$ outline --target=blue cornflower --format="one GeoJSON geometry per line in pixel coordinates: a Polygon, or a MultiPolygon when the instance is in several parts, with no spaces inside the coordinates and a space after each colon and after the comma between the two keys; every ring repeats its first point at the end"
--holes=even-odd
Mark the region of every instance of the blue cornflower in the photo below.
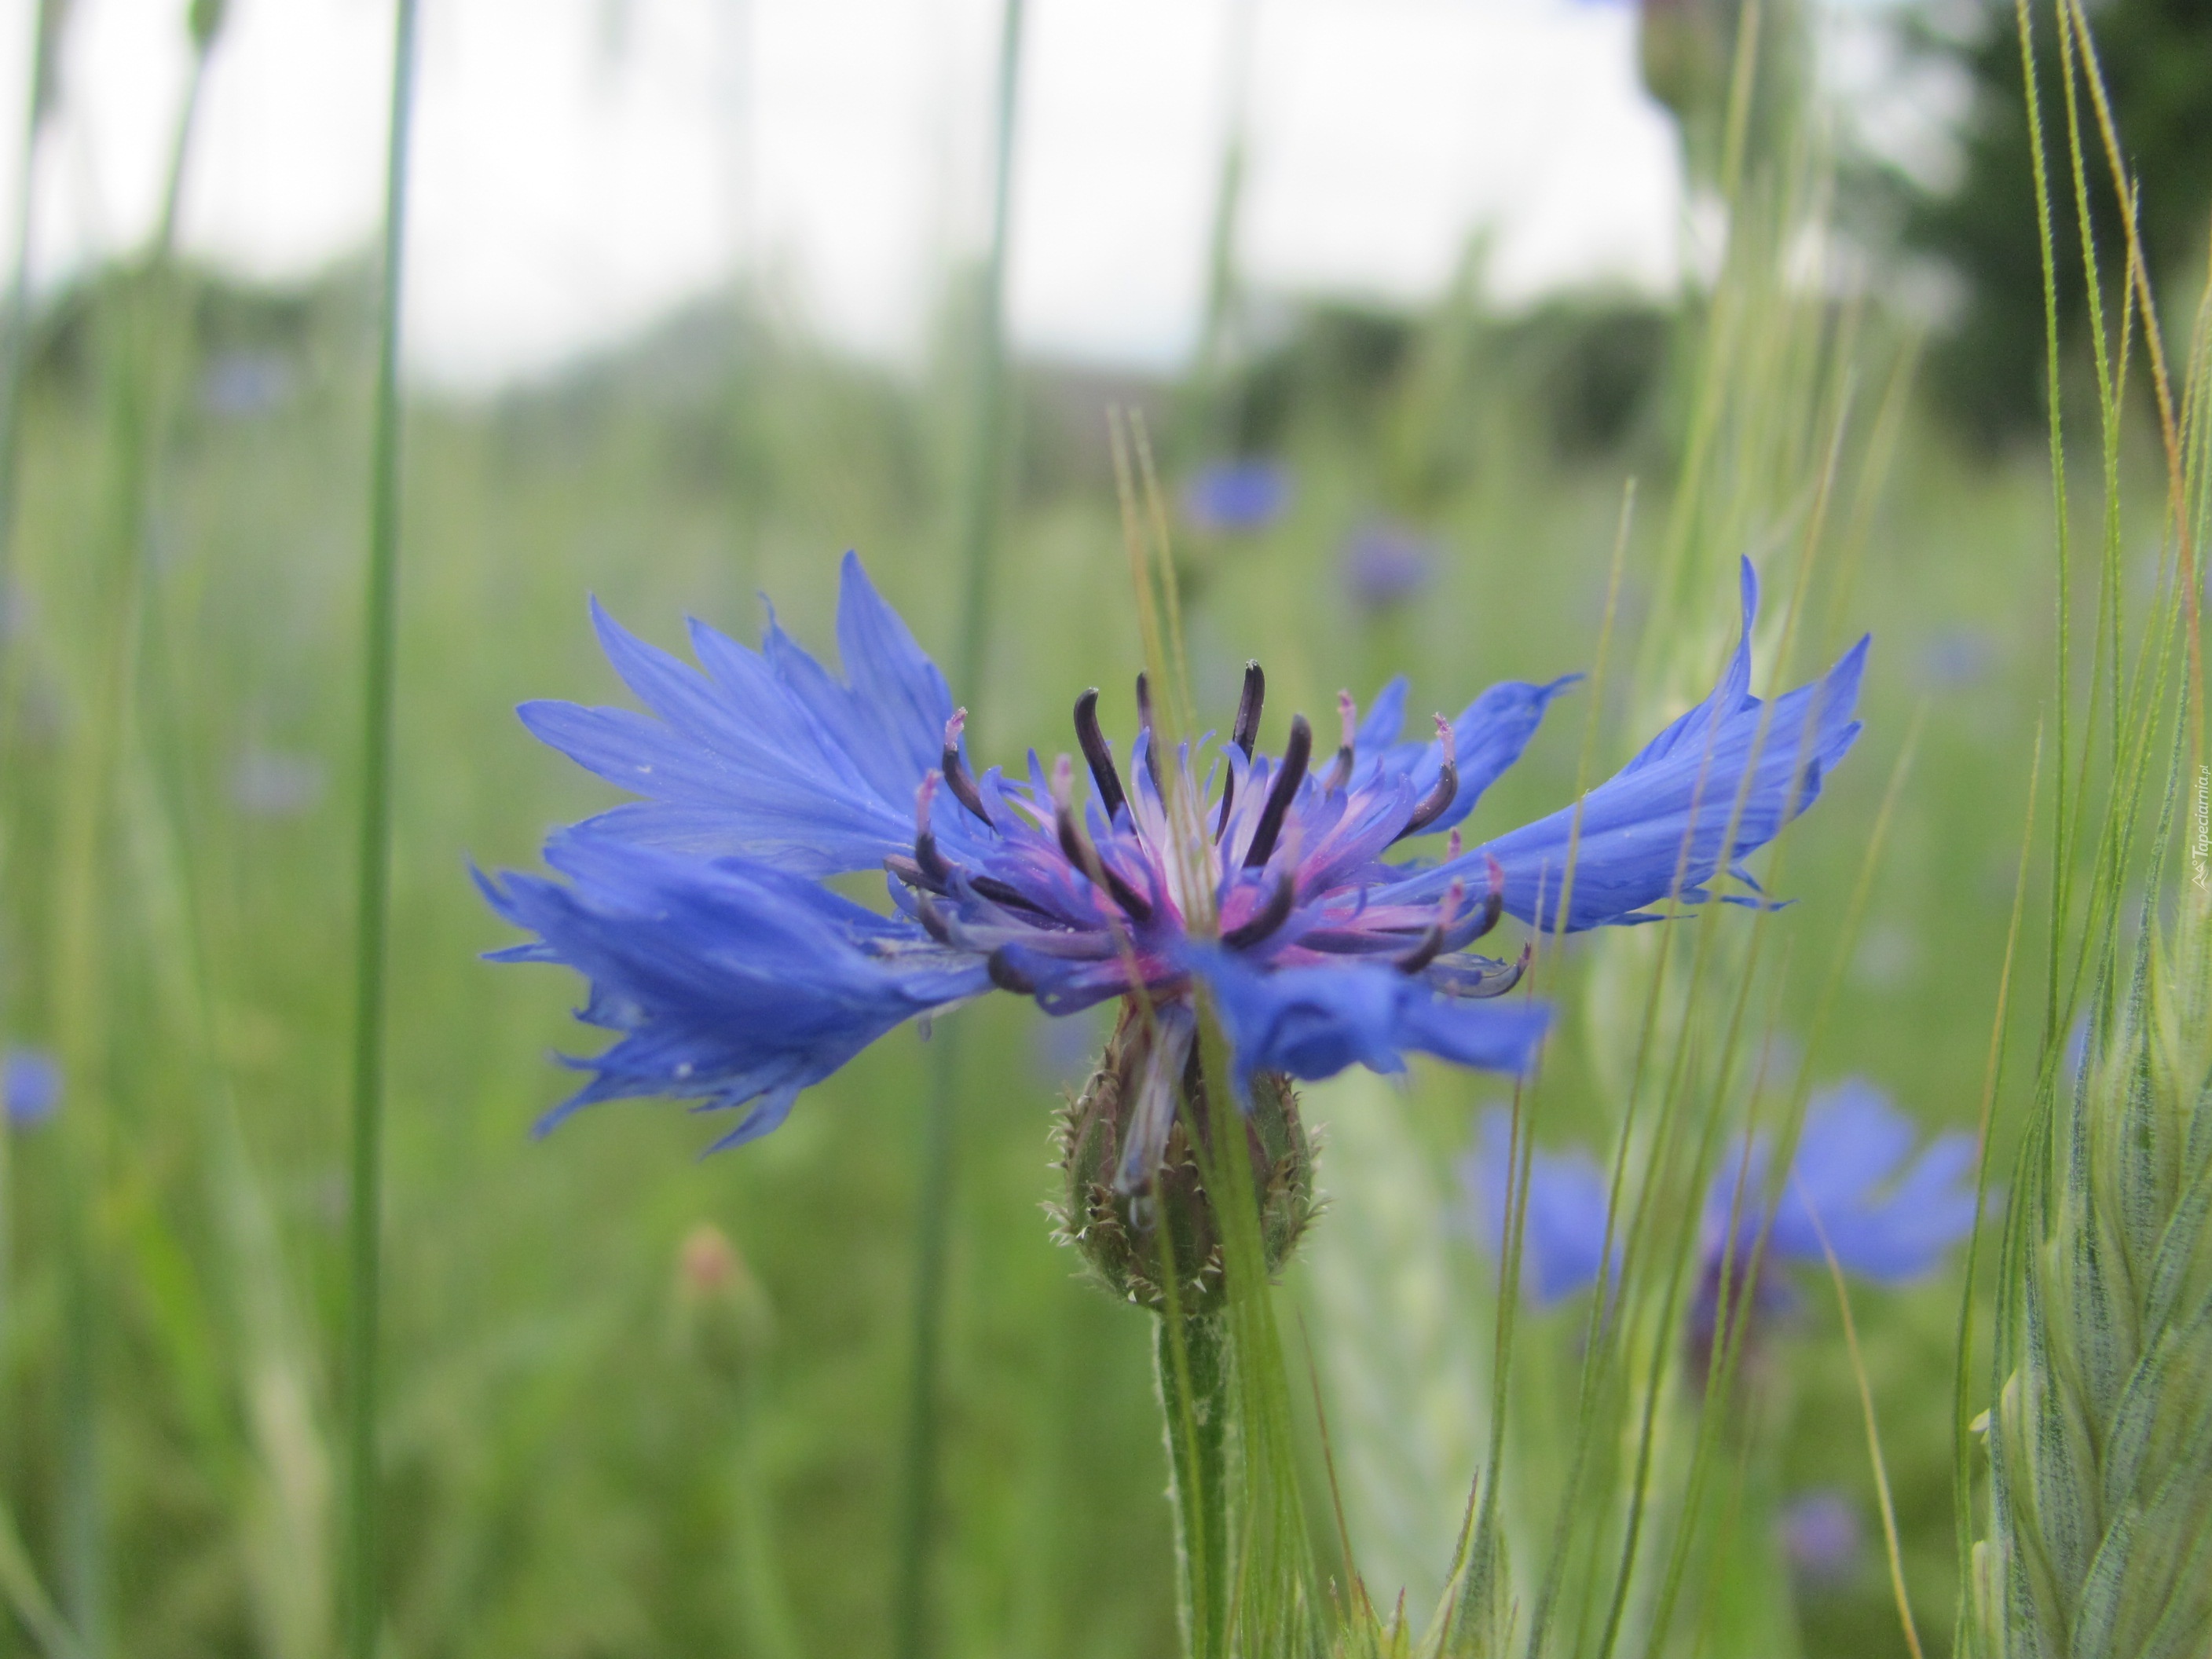
{"type": "Polygon", "coordinates": [[[1401,526],[1378,521],[1363,524],[1346,538],[1340,555],[1341,573],[1349,594],[1361,607],[1372,611],[1386,610],[1415,598],[1430,586],[1441,558],[1434,544],[1401,526]]]}
{"type": "Polygon", "coordinates": [[[10,1126],[20,1129],[40,1126],[52,1119],[60,1107],[63,1092],[63,1074],[57,1059],[43,1049],[20,1048],[9,1050],[0,1062],[0,1102],[10,1126]]]}
{"type": "MultiPolygon", "coordinates": [[[[1931,1271],[1973,1224],[1973,1138],[1955,1133],[1940,1135],[1913,1158],[1914,1127],[1880,1089],[1855,1078],[1815,1097],[1808,1103],[1789,1179],[1773,1207],[1761,1213],[1770,1150],[1765,1137],[1755,1138],[1747,1159],[1735,1151],[1707,1190],[1699,1287],[1689,1321],[1693,1348],[1709,1353],[1723,1302],[1723,1274],[1748,1274],[1762,1226],[1767,1237],[1753,1294],[1754,1309],[1772,1313],[1787,1305],[1789,1292],[1778,1271],[1791,1264],[1824,1265],[1823,1237],[1845,1270],[1882,1283],[1905,1282],[1931,1271]]],[[[1522,1249],[1525,1289],[1540,1306],[1557,1302],[1598,1280],[1606,1232],[1607,1183],[1588,1152],[1532,1153],[1522,1249]]],[[[1485,1117],[1478,1146],[1462,1162],[1462,1183],[1473,1228],[1495,1255],[1502,1243],[1510,1122],[1501,1109],[1485,1117]]]]}
{"type": "MultiPolygon", "coordinates": [[[[1469,951],[1504,915],[1553,921],[1566,833],[1561,815],[1470,848],[1455,828],[1530,739],[1548,703],[1574,679],[1493,685],[1425,742],[1400,742],[1407,685],[1393,681],[1365,717],[1343,696],[1334,756],[1316,757],[1312,728],[1295,717],[1279,756],[1258,750],[1265,676],[1251,665],[1227,744],[1156,745],[1145,680],[1137,682],[1138,732],[1122,758],[1102,732],[1095,689],[1077,700],[1073,721],[1091,797],[1079,801],[1074,759],[1029,757],[1022,777],[974,769],[947,683],[848,555],[837,623],[842,679],[798,646],[771,617],[757,653],[695,622],[690,636],[702,673],[635,639],[593,606],[603,647],[651,714],[545,702],[520,710],[531,731],[598,775],[644,797],[554,835],[546,853],[554,874],[482,881],[494,908],[535,938],[502,957],[568,963],[591,983],[581,1018],[617,1034],[611,1048],[578,1065],[592,1080],[547,1120],[614,1097],[673,1096],[741,1115],[720,1146],[747,1141],[782,1122],[797,1095],[892,1028],[997,987],[1065,1016],[1116,998],[1142,1003],[1146,1054],[1129,1068],[1115,1184],[1132,1191],[1157,1167],[1194,1064],[1195,991],[1208,989],[1234,1048],[1236,1091],[1248,1103],[1356,1063],[1395,1073],[1412,1051],[1516,1073],[1528,1065],[1548,1018],[1542,1007],[1496,1002],[1522,967],[1469,951]],[[830,890],[823,878],[884,870],[890,903],[880,914],[830,890]],[[1443,859],[1389,860],[1407,838],[1449,835],[1443,859]]],[[[1863,647],[1818,684],[1779,700],[1762,745],[1746,642],[1722,687],[1591,797],[1568,928],[1646,919],[1674,884],[1686,835],[1690,897],[1722,873],[1722,827],[1747,781],[1730,868],[1805,806],[1859,729],[1850,719],[1863,647]]],[[[1746,568],[1746,641],[1756,592],[1746,568]]]]}
{"type": "Polygon", "coordinates": [[[1287,511],[1295,489],[1292,472],[1286,464],[1277,460],[1251,459],[1213,463],[1204,467],[1187,483],[1182,498],[1182,516],[1193,529],[1205,534],[1254,533],[1268,528],[1287,511]]]}
{"type": "Polygon", "coordinates": [[[1788,1502],[1777,1517],[1777,1528],[1791,1574],[1803,1588],[1820,1589],[1835,1589],[1849,1583],[1856,1577],[1864,1559],[1864,1540],[1859,1510],[1844,1493],[1831,1488],[1818,1488],[1801,1493],[1788,1502]]]}

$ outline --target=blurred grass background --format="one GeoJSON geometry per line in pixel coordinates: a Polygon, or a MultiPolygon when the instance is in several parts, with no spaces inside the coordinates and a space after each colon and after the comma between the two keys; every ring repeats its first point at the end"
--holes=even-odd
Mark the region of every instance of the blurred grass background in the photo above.
{"type": "MultiPolygon", "coordinates": [[[[617,1105],[585,1115],[544,1144],[528,1127],[565,1089],[574,985],[476,954],[508,941],[475,897],[467,862],[528,864],[550,827],[605,805],[607,791],[530,742],[511,708],[526,696],[620,697],[590,635],[586,592],[648,638],[680,647],[680,617],[748,635],[771,594],[787,627],[826,648],[836,554],[853,545],[927,646],[947,650],[971,325],[951,306],[916,368],[844,356],[746,286],[543,382],[475,400],[417,397],[408,411],[386,1216],[386,1538],[391,1650],[409,1655],[617,1655],[882,1651],[909,1324],[906,1307],[925,1054],[902,1031],[811,1093],[788,1127],[732,1157],[698,1159],[708,1134],[678,1111],[617,1105]],[[710,1221],[736,1246],[741,1276],[702,1273],[684,1246],[710,1221]]],[[[63,1424],[88,1413],[97,1427],[112,1651],[150,1656],[330,1651],[362,502],[366,489],[374,287],[364,270],[274,293],[205,270],[122,262],[40,296],[25,343],[13,568],[5,602],[0,993],[9,1041],[74,1043],[57,1123],[11,1137],[0,1489],[41,1572],[64,1558],[80,1477],[63,1424]],[[72,1295],[96,1309],[89,1373],[71,1369],[72,1295]],[[115,751],[87,753],[103,696],[124,699],[115,751]],[[152,411],[143,513],[134,508],[134,425],[152,411]]],[[[1577,297],[1503,313],[1480,298],[1480,252],[1432,305],[1389,309],[1291,295],[1236,359],[1218,406],[1168,380],[1023,362],[986,691],[974,707],[979,752],[1066,747],[1074,693],[1097,683],[1125,724],[1138,655],[1103,409],[1152,415],[1172,486],[1218,452],[1278,457],[1297,481],[1280,521],[1249,533],[1182,536],[1199,693],[1225,718],[1246,657],[1270,673],[1270,734],[1340,686],[1362,696],[1404,671],[1420,709],[1588,665],[1625,482],[1639,480],[1626,585],[1632,648],[1667,519],[1706,302],[1577,297]],[[1407,526],[1429,550],[1407,592],[1363,592],[1346,540],[1365,525],[1407,526]]],[[[1828,961],[1886,780],[1916,709],[1923,733],[1820,1072],[1861,1071],[1892,1091],[1926,1127],[1972,1126],[2051,653],[2051,489],[2033,416],[1962,416],[1942,376],[1966,327],[1937,331],[1933,392],[1886,390],[1928,333],[1881,285],[1816,307],[1860,377],[1838,540],[1800,666],[1876,634],[1861,748],[1792,840],[1792,957],[1828,961]]],[[[993,1001],[957,1015],[967,1027],[940,1533],[942,1651],[961,1655],[1153,1655],[1175,1647],[1164,1474],[1143,1319],[1079,1284],[1041,1215],[1054,1092],[1077,1079],[1101,1033],[993,1001]]],[[[1922,1628],[1941,1634],[1952,1586],[1948,1400],[1955,1284],[1867,1295],[1858,1304],[1922,1628]]],[[[1776,1437],[1778,1499],[1815,1488],[1845,1493],[1872,1538],[1871,1483],[1832,1308],[1810,1293],[1778,1342],[1761,1431],[1776,1437]]],[[[1348,1083],[1315,1091],[1316,1114],[1393,1113],[1412,1148],[1376,1212],[1437,1210],[1494,1085],[1418,1067],[1403,1093],[1348,1083]]],[[[1870,1547],[1798,1588],[1808,1656],[1901,1650],[1870,1547]]],[[[1571,791],[1582,708],[1567,706],[1486,799],[1472,835],[1550,809],[1571,791]]],[[[1580,1135],[1610,1122],[1601,1033],[1571,1023],[1553,1059],[1580,1135]]],[[[1406,1306],[1440,1328],[1481,1307],[1482,1258],[1456,1243],[1440,1299],[1406,1306]]],[[[1361,1340],[1304,1267],[1291,1275],[1324,1379],[1332,1346],[1361,1340]]],[[[1537,1323],[1530,1367],[1564,1364],[1572,1316],[1537,1323]]],[[[1601,755],[1626,757],[1627,687],[1617,680],[1601,755]]],[[[1818,978],[1782,988],[1781,1027],[1802,1029],[1818,978]]],[[[1734,623],[1734,592],[1708,594],[1714,650],[1734,623]]],[[[1360,1433],[1357,1401],[1337,1401],[1331,1432],[1360,1433]]],[[[2147,428],[2130,438],[2130,469],[2156,467],[2147,428]]]]}

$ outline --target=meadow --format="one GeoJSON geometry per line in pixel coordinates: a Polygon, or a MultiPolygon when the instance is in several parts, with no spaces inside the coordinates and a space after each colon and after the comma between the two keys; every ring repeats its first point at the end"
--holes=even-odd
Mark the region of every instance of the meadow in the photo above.
{"type": "MultiPolygon", "coordinates": [[[[375,1622],[392,1656],[848,1655],[893,1652],[902,1606],[918,1207],[948,1216],[927,1650],[946,1655],[1154,1656],[1177,1651],[1177,1559],[1152,1355],[1155,1316],[1086,1284],[1042,1207],[1057,1196],[1054,1110],[1105,1041],[1103,1012],[1048,1020],[1010,996],[899,1030],[808,1092],[757,1145],[701,1156],[723,1125],[665,1104],[612,1103],[531,1131],[574,1080],[550,1055],[586,1051],[573,975],[487,963],[516,937],[482,902],[471,872],[535,867],[546,834],[615,803],[608,787],[532,739],[514,714],[538,696],[621,703],[586,596],[679,654],[692,616],[750,641],[772,599],[777,618],[828,657],[838,566],[857,549],[926,648],[951,659],[963,594],[977,354],[965,272],[948,280],[945,321],[921,367],[843,357],[752,285],[701,303],[647,337],[537,386],[479,400],[405,401],[390,885],[387,1072],[383,1100],[380,1587],[375,1622]],[[933,1053],[957,1024],[948,1179],[927,1193],[933,1053]]],[[[1270,521],[1228,528],[1182,511],[1170,578],[1202,722],[1226,729],[1248,659],[1265,664],[1265,744],[1407,673],[1418,715],[1500,681],[1593,672],[1483,801],[1470,840],[1553,811],[1701,696],[1736,636],[1735,561],[1765,572],[1759,686],[1811,678],[1863,632],[1875,636],[1850,757],[1763,868],[1774,912],[1711,907],[1662,926],[1566,939],[1538,969],[1560,1010],[1531,1097],[1538,1146],[1611,1151],[1664,963],[1709,957],[1711,1038],[1677,1055],[1685,1124],[1861,1077],[1887,1091],[1923,1136],[1980,1126],[2002,974],[2017,965],[1990,1121],[1994,1188],[2035,1132],[2046,969],[2076,947],[2040,901],[2052,882],[2053,717],[2075,707],[2091,794],[2132,750],[2120,699],[2087,702],[2126,635],[2172,619],[2173,515],[2148,373],[2101,395],[2085,352],[2063,362],[2074,593],[2073,686],[2055,692],[2057,520],[2049,456],[1961,438],[1913,387],[1922,332],[1861,294],[1794,283],[1777,231],[1662,311],[1636,301],[1502,315],[1468,279],[1418,313],[1306,303],[1228,390],[1017,362],[1010,369],[979,684],[953,690],[994,762],[1070,747],[1067,709],[1101,686],[1110,730],[1133,729],[1128,684],[1146,657],[1106,409],[1139,410],[1158,441],[1169,505],[1225,452],[1265,454],[1295,482],[1270,521]],[[1363,531],[1418,528],[1418,547],[1382,578],[1363,531]]],[[[0,1007],[8,1042],[58,1060],[62,1099],[49,1119],[17,1122],[0,1150],[0,1587],[15,1615],[0,1650],[99,1655],[338,1651],[365,506],[371,490],[377,288],[366,266],[292,294],[246,290],[159,253],[94,275],[32,315],[20,381],[0,735],[0,1007]]],[[[1457,1170],[1510,1081],[1417,1060],[1403,1079],[1349,1072],[1304,1090],[1326,1204],[1272,1300],[1294,1405],[1283,1466],[1294,1471],[1333,1632],[1358,1620],[1329,1607],[1357,1571],[1385,1614],[1404,1586],[1418,1627],[1444,1586],[1501,1402],[1515,1472],[1503,1488],[1519,1641],[1571,1456],[1589,1302],[1522,1307],[1499,1380],[1499,1273],[1457,1170]]],[[[1903,1587],[1929,1651],[1951,1651],[1961,1580],[1953,1468],[1962,1249],[1899,1285],[1853,1283],[1850,1337],[1826,1275],[1804,1269],[1762,1321],[1724,1406],[1673,1370],[1656,1382],[1659,1485],[1721,1472],[1683,1511],[1656,1506],[1648,1550],[1697,1540],[1672,1626],[1634,1627],[1623,1645],[1750,1656],[1906,1652],[1862,1419],[1861,1370],[1880,1426],[1903,1587]]],[[[1988,1322],[2004,1268],[1993,1218],[1980,1254],[1976,1412],[1990,1401],[1988,1322]]],[[[1719,1141],[1664,1189],[1698,1202],[1719,1141]]],[[[2169,301],[2179,374],[2194,290],[2169,301]]]]}

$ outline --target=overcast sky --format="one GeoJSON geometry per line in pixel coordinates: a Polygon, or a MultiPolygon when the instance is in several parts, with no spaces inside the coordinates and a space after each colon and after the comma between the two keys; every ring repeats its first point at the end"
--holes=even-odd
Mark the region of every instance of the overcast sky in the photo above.
{"type": "MultiPolygon", "coordinates": [[[[405,333],[412,370],[448,386],[483,386],[541,372],[724,280],[740,258],[758,261],[823,331],[867,349],[911,349],[948,262],[981,240],[998,0],[425,0],[405,333]]],[[[1479,227],[1493,232],[1492,289],[1507,299],[1567,283],[1667,283],[1676,267],[1681,187],[1670,128],[1636,82],[1632,9],[1604,0],[1253,0],[1249,175],[1239,241],[1242,266],[1258,284],[1413,297],[1437,290],[1479,227]]],[[[1211,202],[1226,121],[1233,0],[1029,0],[1009,307],[1024,347],[1095,360],[1164,363],[1188,349],[1197,323],[1211,202]]],[[[300,277],[365,246],[380,211],[392,0],[235,0],[206,86],[179,223],[186,249],[247,276],[300,277]]],[[[184,0],[75,0],[63,64],[62,108],[41,150],[32,251],[44,282],[146,235],[154,218],[187,68],[184,0]]],[[[0,55],[0,224],[14,225],[32,0],[10,0],[0,55]]]]}

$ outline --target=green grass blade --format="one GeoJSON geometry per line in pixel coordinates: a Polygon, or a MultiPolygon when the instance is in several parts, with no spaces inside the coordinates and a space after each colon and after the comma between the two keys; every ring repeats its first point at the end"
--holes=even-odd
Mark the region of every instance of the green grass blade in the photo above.
{"type": "Polygon", "coordinates": [[[410,147],[416,69],[416,0],[397,0],[386,179],[385,229],[371,468],[364,641],[348,1236],[349,1296],[345,1355],[348,1476],[344,1527],[345,1649],[350,1659],[374,1659],[382,1616],[380,1559],[378,1379],[389,906],[400,512],[400,333],[410,147]]]}
{"type": "MultiPolygon", "coordinates": [[[[957,1021],[939,1031],[925,1111],[916,1218],[912,1346],[895,1589],[893,1651],[902,1659],[920,1659],[930,1647],[929,1575],[937,1519],[939,1449],[939,1376],[957,1150],[961,1045],[957,1021]]],[[[1024,0],[1005,0],[1001,15],[995,109],[995,143],[990,239],[975,316],[970,418],[959,520],[962,603],[951,663],[955,695],[981,702],[988,655],[997,530],[1006,472],[1004,287],[1010,229],[1024,0]]]]}

